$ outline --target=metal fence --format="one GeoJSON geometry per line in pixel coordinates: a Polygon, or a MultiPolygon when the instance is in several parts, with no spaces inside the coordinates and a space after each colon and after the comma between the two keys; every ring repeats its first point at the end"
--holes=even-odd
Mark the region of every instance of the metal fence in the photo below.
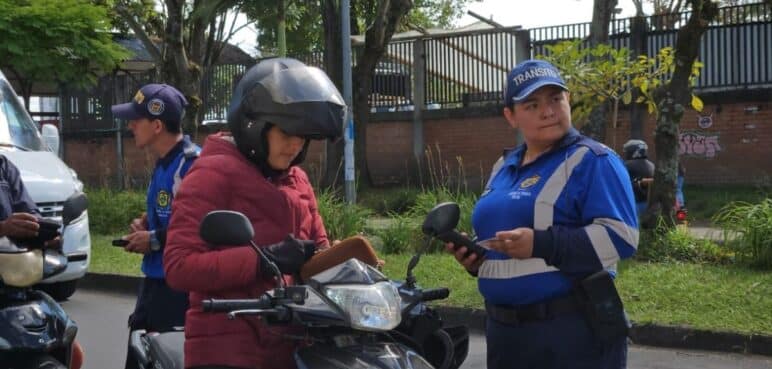
{"type": "Polygon", "coordinates": [[[202,120],[212,120],[223,119],[227,116],[227,111],[233,91],[236,85],[242,76],[250,66],[241,64],[227,64],[223,65],[214,65],[203,75],[201,86],[202,107],[200,114],[202,120]]]}
{"type": "MultiPolygon", "coordinates": [[[[141,86],[158,81],[158,75],[156,70],[152,69],[145,72],[117,73],[101,78],[95,87],[87,91],[75,90],[64,90],[61,116],[62,122],[62,132],[66,134],[79,133],[109,133],[121,129],[121,122],[114,119],[110,109],[111,105],[130,101],[141,86]]],[[[200,120],[225,118],[232,92],[236,84],[249,66],[241,64],[223,64],[210,67],[204,74],[201,83],[202,108],[200,112],[200,120]]]]}
{"type": "MultiPolygon", "coordinates": [[[[772,87],[772,4],[750,4],[719,9],[719,13],[702,38],[698,58],[704,65],[695,87],[698,92],[772,87]]],[[[645,17],[645,23],[647,27],[646,40],[646,53],[653,58],[662,48],[675,45],[678,29],[686,24],[691,12],[683,12],[676,14],[645,17]]],[[[589,37],[589,23],[576,24],[530,29],[533,55],[548,55],[547,46],[564,40],[589,37]]],[[[632,22],[634,18],[615,19],[611,22],[609,43],[616,48],[630,48],[632,22]]]]}
{"type": "MultiPolygon", "coordinates": [[[[415,110],[415,98],[423,97],[422,106],[426,109],[443,109],[500,104],[504,80],[509,69],[529,53],[521,50],[530,50],[530,56],[548,53],[546,46],[567,39],[586,38],[589,34],[590,23],[575,24],[536,28],[524,31],[514,27],[433,34],[410,38],[397,38],[388,45],[384,57],[376,66],[369,102],[373,112],[415,110]],[[423,89],[417,93],[416,87],[423,89]]],[[[758,88],[772,88],[772,4],[761,3],[722,8],[701,41],[699,59],[705,64],[696,87],[700,91],[758,88]]],[[[142,73],[116,74],[103,78],[93,90],[88,92],[67,92],[62,102],[63,132],[110,131],[118,129],[109,111],[110,105],[129,100],[140,86],[155,79],[155,71],[142,73]]],[[[202,119],[224,119],[233,89],[249,65],[217,65],[206,71],[202,80],[202,119]]],[[[675,45],[676,31],[688,21],[690,12],[646,17],[646,52],[652,57],[663,47],[675,45]]],[[[610,28],[610,44],[617,48],[630,47],[633,18],[613,19],[610,28]]],[[[295,56],[308,64],[324,68],[323,52],[295,56]]],[[[355,47],[353,61],[360,51],[355,47]]]]}

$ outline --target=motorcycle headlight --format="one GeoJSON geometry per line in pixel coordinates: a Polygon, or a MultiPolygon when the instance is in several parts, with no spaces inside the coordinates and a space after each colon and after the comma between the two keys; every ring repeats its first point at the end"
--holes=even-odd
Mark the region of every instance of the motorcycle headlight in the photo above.
{"type": "Polygon", "coordinates": [[[388,331],[399,325],[401,321],[400,300],[398,290],[390,283],[385,281],[369,285],[339,285],[327,286],[324,291],[326,296],[348,315],[352,328],[371,331],[388,331]]]}

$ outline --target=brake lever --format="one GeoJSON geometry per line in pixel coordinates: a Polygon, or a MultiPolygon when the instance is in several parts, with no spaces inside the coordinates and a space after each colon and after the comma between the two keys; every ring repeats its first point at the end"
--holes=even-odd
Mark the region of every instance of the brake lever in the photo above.
{"type": "Polygon", "coordinates": [[[227,314],[228,319],[231,320],[235,319],[238,315],[259,315],[271,313],[276,313],[279,311],[276,309],[245,309],[243,310],[237,310],[229,312],[227,314]]]}

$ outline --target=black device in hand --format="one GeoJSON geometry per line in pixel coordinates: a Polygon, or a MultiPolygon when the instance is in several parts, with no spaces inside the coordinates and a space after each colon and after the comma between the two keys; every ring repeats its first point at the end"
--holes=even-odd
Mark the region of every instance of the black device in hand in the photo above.
{"type": "Polygon", "coordinates": [[[473,253],[477,254],[478,258],[482,258],[486,254],[486,249],[476,243],[458,232],[455,228],[458,223],[460,215],[460,209],[456,203],[448,202],[439,204],[429,211],[422,226],[422,230],[424,234],[435,237],[441,241],[453,243],[457,249],[463,246],[467,248],[466,257],[473,253]]]}
{"type": "Polygon", "coordinates": [[[127,246],[129,243],[129,241],[128,240],[120,239],[115,239],[113,240],[112,241],[112,246],[123,247],[127,246]]]}
{"type": "Polygon", "coordinates": [[[49,241],[60,235],[59,230],[61,226],[60,222],[48,219],[42,218],[38,220],[39,227],[37,239],[43,242],[49,241]]]}
{"type": "Polygon", "coordinates": [[[61,222],[43,218],[38,218],[37,222],[39,226],[37,233],[37,236],[29,238],[21,238],[11,237],[14,242],[25,247],[32,248],[41,248],[45,247],[45,243],[54,239],[60,235],[59,230],[61,226],[61,222]]]}
{"type": "Polygon", "coordinates": [[[486,252],[485,248],[479,245],[467,237],[455,231],[451,231],[435,236],[439,239],[443,241],[453,243],[455,247],[454,249],[457,250],[462,247],[466,247],[467,249],[465,256],[466,257],[470,256],[472,253],[477,254],[478,258],[480,258],[484,256],[486,252]]]}

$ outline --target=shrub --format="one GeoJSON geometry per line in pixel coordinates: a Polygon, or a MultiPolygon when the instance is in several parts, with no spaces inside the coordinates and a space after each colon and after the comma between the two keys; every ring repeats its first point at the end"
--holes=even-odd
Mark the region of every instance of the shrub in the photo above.
{"type": "Polygon", "coordinates": [[[767,198],[756,204],[744,202],[733,202],[721,209],[718,214],[712,220],[724,229],[726,238],[733,239],[731,243],[737,254],[739,260],[753,266],[765,269],[772,269],[772,198],[767,198]]]}
{"type": "Polygon", "coordinates": [[[431,191],[424,191],[418,195],[415,206],[410,210],[409,214],[413,217],[423,220],[427,213],[435,206],[440,203],[449,201],[456,202],[460,208],[460,218],[456,229],[462,232],[467,232],[470,236],[474,234],[471,218],[472,218],[472,212],[477,201],[477,195],[472,193],[453,192],[447,188],[441,187],[431,191]]]}
{"type": "Polygon", "coordinates": [[[417,196],[420,192],[418,188],[402,187],[397,188],[369,189],[362,193],[358,201],[361,205],[372,210],[377,214],[381,215],[402,214],[406,213],[415,205],[417,196]]]}
{"type": "Polygon", "coordinates": [[[382,247],[381,251],[387,254],[412,253],[423,244],[423,236],[420,229],[420,222],[410,217],[390,212],[389,217],[391,221],[386,228],[379,229],[374,231],[375,235],[381,239],[382,243],[382,247]]]}
{"type": "Polygon", "coordinates": [[[90,231],[95,234],[118,235],[116,234],[128,233],[130,222],[135,218],[139,217],[146,207],[145,202],[146,193],[134,190],[118,191],[102,188],[88,188],[84,191],[87,195],[89,203],[88,209],[89,215],[90,231]]]}
{"type": "Polygon", "coordinates": [[[371,211],[355,204],[351,205],[345,203],[336,192],[329,190],[317,191],[317,199],[319,211],[323,220],[328,237],[330,241],[339,240],[362,233],[364,230],[367,218],[371,215],[371,211]]]}
{"type": "Polygon", "coordinates": [[[657,262],[670,262],[674,261],[698,263],[719,264],[727,264],[732,262],[732,256],[730,252],[712,241],[693,237],[687,229],[679,227],[667,229],[664,220],[660,217],[657,227],[653,230],[642,233],[636,259],[657,262]]]}

